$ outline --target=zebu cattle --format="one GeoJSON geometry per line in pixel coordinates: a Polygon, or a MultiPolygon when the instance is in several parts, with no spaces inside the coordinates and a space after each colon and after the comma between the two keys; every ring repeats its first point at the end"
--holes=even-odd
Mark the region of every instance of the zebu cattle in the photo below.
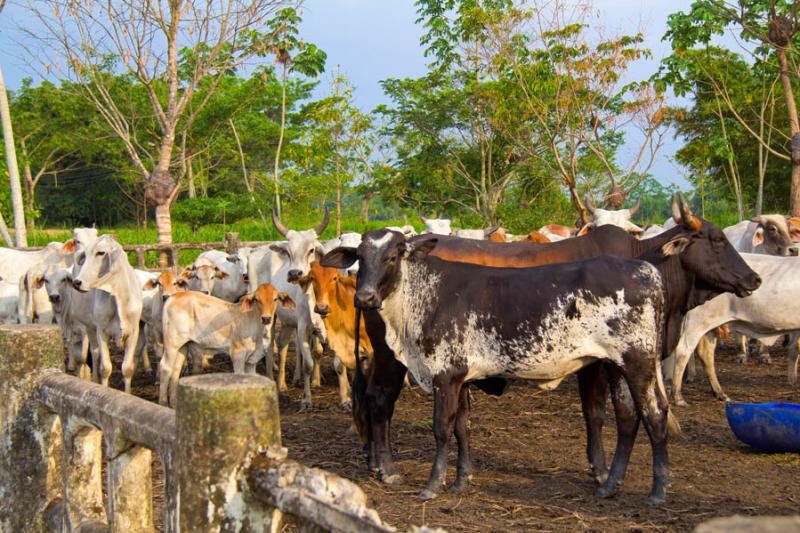
{"type": "MultiPolygon", "coordinates": [[[[409,369],[422,389],[434,393],[434,431],[437,447],[436,458],[422,499],[434,498],[444,485],[449,441],[455,430],[459,445],[457,476],[452,490],[465,491],[473,471],[469,450],[469,397],[465,382],[495,377],[529,379],[548,390],[556,387],[565,377],[597,361],[606,361],[626,371],[626,378],[635,406],[642,414],[653,447],[654,481],[650,499],[658,504],[665,499],[667,483],[667,425],[668,403],[660,374],[659,338],[661,333],[663,298],[661,280],[656,268],[646,262],[608,257],[558,265],[521,269],[506,269],[447,262],[428,255],[438,242],[435,237],[408,242],[393,232],[367,232],[358,250],[341,248],[326,255],[326,262],[344,269],[357,258],[362,263],[355,300],[358,307],[377,310],[386,325],[386,340],[398,361],[409,369]],[[486,297],[487,287],[491,287],[491,298],[486,297]]],[[[666,255],[682,252],[681,236],[664,246],[666,255]]]]}
{"type": "MultiPolygon", "coordinates": [[[[322,246],[318,238],[327,226],[330,214],[326,208],[323,220],[316,228],[302,231],[290,230],[283,225],[273,211],[272,217],[273,223],[280,234],[288,239],[253,251],[250,257],[248,275],[251,288],[267,282],[273,285],[278,291],[287,293],[295,303],[296,308],[290,309],[280,305],[276,313],[281,323],[281,331],[277,341],[280,358],[278,385],[281,390],[286,390],[285,369],[285,361],[288,342],[292,331],[296,332],[297,346],[302,364],[304,387],[301,409],[310,408],[312,404],[311,393],[311,376],[315,363],[315,358],[312,354],[312,346],[315,329],[324,330],[324,325],[320,317],[312,312],[314,305],[313,292],[309,295],[297,283],[308,275],[311,262],[322,257],[323,253],[322,246]]],[[[271,378],[273,370],[273,358],[271,346],[267,346],[267,373],[271,378]]]]}
{"type": "MultiPolygon", "coordinates": [[[[723,230],[728,239],[737,251],[748,253],[756,253],[781,256],[790,255],[797,255],[797,248],[792,246],[792,236],[786,218],[782,215],[762,215],[749,221],[743,221],[735,225],[727,227],[723,230]]],[[[795,230],[795,237],[799,233],[795,230]]]]}
{"type": "Polygon", "coordinates": [[[18,312],[19,290],[17,283],[0,280],[0,323],[5,324],[12,324],[17,322],[18,318],[18,312]]]}
{"type": "MultiPolygon", "coordinates": [[[[757,286],[758,277],[743,264],[717,227],[692,215],[688,205],[681,197],[681,207],[673,197],[672,208],[677,225],[654,239],[639,241],[622,229],[609,225],[598,227],[584,236],[549,244],[511,243],[505,245],[440,237],[432,254],[445,260],[499,267],[524,267],[566,262],[606,255],[625,257],[638,257],[648,253],[658,253],[667,242],[678,236],[687,237],[693,249],[711,249],[717,262],[710,262],[704,275],[720,277],[733,269],[741,278],[740,282],[757,286]]],[[[389,426],[395,402],[401,389],[406,370],[395,358],[385,339],[385,324],[377,313],[367,310],[364,314],[367,330],[374,349],[374,362],[369,368],[366,378],[361,380],[357,372],[353,387],[354,417],[359,425],[359,434],[368,436],[366,446],[370,465],[384,482],[393,483],[401,479],[391,459],[389,426]]],[[[587,448],[590,463],[599,481],[605,480],[607,470],[600,437],[603,425],[605,400],[608,388],[601,372],[593,365],[578,374],[589,441],[587,448]]],[[[668,286],[674,288],[669,292],[668,309],[673,310],[667,317],[666,334],[662,356],[667,355],[666,346],[674,346],[679,336],[683,309],[686,304],[686,278],[671,273],[668,286]]],[[[506,382],[496,379],[474,384],[490,394],[500,394],[506,382]]],[[[693,292],[696,299],[690,305],[696,305],[715,294],[707,289],[693,292]]],[[[671,265],[674,269],[678,272],[678,265],[671,265]]]]}
{"type": "Polygon", "coordinates": [[[454,231],[454,236],[461,238],[477,240],[486,240],[498,230],[499,226],[495,225],[485,229],[458,229],[454,231]]]}
{"type": "Polygon", "coordinates": [[[271,324],[278,303],[285,307],[292,307],[293,303],[288,295],[279,292],[269,284],[262,284],[252,293],[245,296],[236,304],[197,292],[178,293],[169,298],[163,308],[164,352],[160,367],[159,404],[175,406],[178,378],[189,349],[225,351],[230,355],[235,373],[254,373],[256,364],[264,354],[263,346],[265,327],[271,324]]]}
{"type": "Polygon", "coordinates": [[[200,254],[190,267],[184,270],[181,276],[188,280],[190,289],[210,295],[232,302],[236,301],[247,292],[246,271],[242,270],[243,266],[237,261],[231,261],[229,254],[216,250],[210,250],[200,254]]]}
{"type": "Polygon", "coordinates": [[[153,295],[149,300],[149,307],[147,300],[143,300],[142,320],[148,324],[148,332],[153,338],[156,355],[160,358],[163,356],[163,308],[168,298],[178,292],[188,290],[188,283],[170,271],[163,271],[156,278],[146,281],[143,288],[145,294],[152,291],[153,295]]]}
{"type": "Polygon", "coordinates": [[[425,225],[425,230],[421,233],[425,234],[452,235],[451,223],[451,219],[430,219],[422,218],[422,220],[425,225]]]}
{"type": "Polygon", "coordinates": [[[578,229],[573,227],[569,227],[559,224],[549,224],[539,228],[538,232],[548,238],[550,242],[555,242],[576,236],[578,229]]]}
{"type": "MultiPolygon", "coordinates": [[[[354,353],[355,347],[355,316],[354,297],[356,289],[355,277],[342,275],[338,269],[322,267],[319,262],[313,261],[306,282],[310,284],[316,301],[314,312],[320,315],[324,323],[327,337],[326,341],[335,354],[334,367],[339,379],[340,408],[350,410],[350,388],[346,369],[355,370],[356,362],[354,353]]],[[[360,350],[365,360],[372,356],[372,348],[362,321],[359,328],[361,337],[360,350]]]]}
{"type": "Polygon", "coordinates": [[[111,362],[108,343],[113,336],[118,345],[124,348],[122,370],[125,392],[130,393],[132,377],[135,371],[135,355],[140,341],[139,326],[142,310],[142,288],[134,269],[129,265],[127,255],[118,242],[111,235],[103,235],[86,251],[85,260],[78,275],[72,281],[73,287],[81,292],[93,291],[91,310],[92,320],[95,326],[97,347],[99,352],[99,378],[102,384],[107,385],[111,370],[111,362]]]}
{"type": "MultiPolygon", "coordinates": [[[[746,262],[764,280],[762,286],[750,296],[744,298],[731,294],[722,294],[687,313],[682,334],[675,350],[676,362],[673,383],[674,402],[679,405],[688,405],[682,396],[682,377],[690,356],[695,351],[709,371],[709,380],[715,396],[720,400],[729,401],[718,381],[714,367],[714,351],[716,344],[716,336],[704,334],[728,323],[732,329],[750,337],[770,337],[775,335],[800,333],[800,309],[794,309],[800,305],[800,282],[796,279],[800,268],[800,257],[778,257],[759,254],[741,254],[746,262]]],[[[791,342],[788,360],[788,378],[790,383],[796,383],[797,369],[797,342],[791,342]]]]}
{"type": "Polygon", "coordinates": [[[0,278],[10,282],[18,282],[30,268],[40,264],[47,265],[56,264],[68,261],[74,251],[75,247],[73,240],[65,243],[51,242],[44,249],[33,251],[24,251],[0,247],[0,278]]]}
{"type": "Polygon", "coordinates": [[[640,200],[631,208],[627,209],[613,210],[600,209],[595,207],[590,196],[586,195],[585,204],[588,211],[592,214],[593,220],[584,226],[579,234],[592,227],[599,227],[605,225],[613,225],[619,227],[632,234],[638,236],[642,235],[644,231],[641,227],[631,222],[632,217],[637,213],[640,207],[640,200]]]}

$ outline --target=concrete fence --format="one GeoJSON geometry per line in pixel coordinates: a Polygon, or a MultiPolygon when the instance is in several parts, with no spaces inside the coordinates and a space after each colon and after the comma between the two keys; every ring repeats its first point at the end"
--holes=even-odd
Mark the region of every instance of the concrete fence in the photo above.
{"type": "Polygon", "coordinates": [[[286,458],[286,451],[281,445],[277,390],[273,381],[254,375],[216,374],[188,377],[180,381],[175,411],[127,394],[63,374],[63,345],[56,326],[13,325],[0,327],[0,533],[52,531],[105,531],[134,533],[153,530],[152,454],[158,454],[164,473],[164,530],[170,532],[277,531],[284,518],[296,521],[301,531],[386,532],[395,530],[382,522],[376,512],[368,507],[365,493],[350,481],[320,469],[309,468],[286,458]]]}

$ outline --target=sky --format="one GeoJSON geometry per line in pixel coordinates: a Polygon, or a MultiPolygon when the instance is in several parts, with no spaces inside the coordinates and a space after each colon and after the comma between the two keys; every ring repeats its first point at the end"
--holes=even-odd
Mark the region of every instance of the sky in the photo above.
{"type": "MultiPolygon", "coordinates": [[[[366,112],[387,101],[378,82],[389,77],[417,77],[425,74],[427,61],[419,44],[422,28],[415,24],[416,14],[412,0],[304,0],[301,37],[321,47],[328,55],[328,72],[324,74],[320,91],[329,83],[331,70],[337,67],[355,86],[356,103],[366,112]]],[[[636,63],[630,73],[630,79],[645,79],[654,73],[661,59],[670,53],[669,43],[660,41],[666,30],[667,17],[671,13],[689,8],[692,0],[594,0],[597,17],[589,23],[602,27],[606,33],[632,33],[640,30],[644,32],[646,44],[653,52],[653,58],[636,63]]],[[[19,46],[13,28],[26,13],[24,9],[11,0],[0,18],[0,56],[7,86],[12,89],[18,87],[25,76],[38,77],[19,46]]],[[[663,183],[687,187],[682,170],[672,159],[680,144],[670,134],[651,171],[663,183]]]]}

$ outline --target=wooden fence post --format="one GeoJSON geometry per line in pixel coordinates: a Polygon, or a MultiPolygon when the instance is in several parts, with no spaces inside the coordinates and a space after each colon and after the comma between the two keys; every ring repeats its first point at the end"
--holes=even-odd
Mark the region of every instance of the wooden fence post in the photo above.
{"type": "Polygon", "coordinates": [[[280,446],[280,426],[277,389],[274,382],[262,376],[243,374],[208,374],[179,380],[176,410],[177,433],[175,465],[178,477],[179,505],[179,530],[212,532],[227,531],[270,531],[274,511],[255,505],[248,505],[244,471],[258,454],[280,446]]]}
{"type": "Polygon", "coordinates": [[[59,418],[42,407],[36,399],[39,379],[46,369],[63,369],[64,361],[63,342],[57,326],[29,325],[0,325],[0,530],[9,532],[26,531],[38,532],[47,530],[45,523],[45,510],[48,504],[62,496],[61,459],[61,432],[59,418]]]}
{"type": "Polygon", "coordinates": [[[240,238],[238,232],[225,232],[225,247],[226,251],[229,255],[233,255],[237,254],[240,247],[240,238]]]}

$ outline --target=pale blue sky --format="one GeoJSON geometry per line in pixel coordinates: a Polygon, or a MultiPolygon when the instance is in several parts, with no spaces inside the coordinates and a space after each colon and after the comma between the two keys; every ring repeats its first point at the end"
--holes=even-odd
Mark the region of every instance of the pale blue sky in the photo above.
{"type": "MultiPolygon", "coordinates": [[[[385,100],[378,81],[390,77],[413,77],[422,75],[426,69],[426,61],[419,43],[421,28],[414,23],[416,16],[412,0],[306,0],[303,13],[304,21],[301,32],[303,38],[318,45],[328,53],[329,70],[338,65],[355,86],[357,103],[363,110],[369,110],[385,100]]],[[[653,51],[653,59],[637,64],[631,74],[631,79],[642,79],[650,76],[655,70],[661,58],[669,53],[669,45],[660,41],[666,29],[667,15],[675,11],[688,9],[692,0],[595,0],[594,5],[598,16],[592,23],[602,26],[607,33],[644,31],[647,44],[653,51]]],[[[0,55],[7,85],[12,89],[18,87],[24,76],[38,77],[36,71],[17,44],[13,29],[26,13],[11,0],[0,18],[0,55]]],[[[677,145],[670,136],[651,172],[662,182],[686,185],[680,171],[671,160],[677,145]]],[[[326,73],[323,84],[330,78],[326,73]]]]}

